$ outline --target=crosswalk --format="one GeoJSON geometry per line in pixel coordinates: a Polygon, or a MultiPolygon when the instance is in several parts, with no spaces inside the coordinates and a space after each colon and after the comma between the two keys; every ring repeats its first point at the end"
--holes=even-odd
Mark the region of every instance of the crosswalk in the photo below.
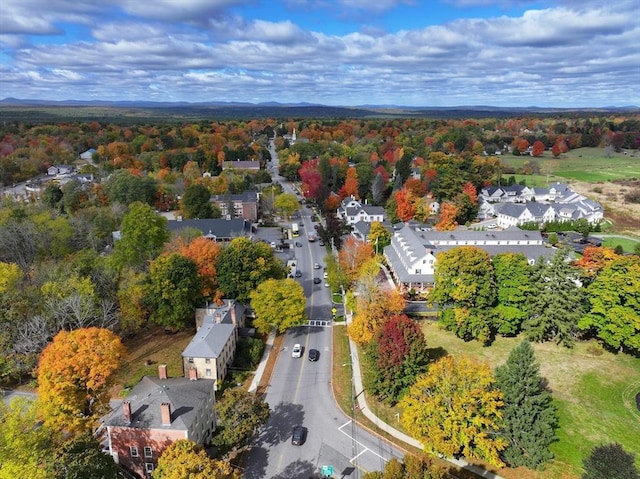
{"type": "Polygon", "coordinates": [[[334,321],[330,320],[308,320],[307,322],[307,326],[326,327],[332,327],[334,321]]]}

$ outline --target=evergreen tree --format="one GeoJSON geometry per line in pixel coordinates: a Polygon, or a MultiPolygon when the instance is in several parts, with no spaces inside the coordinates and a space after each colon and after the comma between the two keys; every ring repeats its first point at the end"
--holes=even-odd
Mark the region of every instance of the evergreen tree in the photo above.
{"type": "Polygon", "coordinates": [[[504,429],[503,433],[509,444],[502,453],[503,460],[512,467],[525,466],[532,469],[539,468],[554,457],[548,446],[555,440],[554,428],[557,423],[556,413],[551,401],[551,396],[543,387],[542,379],[539,373],[539,366],[535,361],[534,351],[530,343],[526,340],[512,350],[505,364],[496,369],[496,383],[504,397],[504,406],[503,413],[504,429]]]}
{"type": "Polygon", "coordinates": [[[550,262],[539,262],[532,275],[532,288],[528,298],[527,307],[528,315],[523,322],[522,327],[529,340],[540,342],[551,340],[571,348],[577,328],[578,320],[584,315],[586,299],[584,290],[579,284],[580,271],[568,262],[568,252],[562,250],[555,255],[550,262]]]}
{"type": "Polygon", "coordinates": [[[624,450],[620,444],[615,443],[598,446],[594,448],[589,456],[583,462],[583,466],[585,471],[581,479],[640,479],[640,475],[634,463],[634,456],[624,450]]]}
{"type": "Polygon", "coordinates": [[[384,201],[385,185],[384,180],[381,173],[378,172],[371,185],[371,192],[374,205],[382,205],[384,201]]]}

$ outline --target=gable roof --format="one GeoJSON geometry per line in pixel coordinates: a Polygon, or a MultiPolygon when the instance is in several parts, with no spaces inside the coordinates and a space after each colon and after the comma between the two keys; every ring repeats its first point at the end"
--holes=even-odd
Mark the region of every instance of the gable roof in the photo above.
{"type": "Polygon", "coordinates": [[[203,402],[213,394],[214,381],[207,379],[199,379],[195,381],[182,377],[163,379],[144,376],[141,380],[131,391],[126,400],[131,403],[131,424],[124,419],[122,402],[107,417],[103,423],[107,426],[116,426],[149,429],[159,429],[188,430],[195,421],[199,410],[203,402]],[[163,425],[161,418],[161,403],[169,403],[171,407],[171,425],[163,425]]]}
{"type": "Polygon", "coordinates": [[[169,220],[167,226],[171,232],[178,231],[184,228],[192,228],[199,229],[203,235],[214,235],[220,238],[231,238],[241,236],[248,236],[251,231],[251,226],[249,222],[241,218],[226,219],[220,218],[215,219],[198,219],[176,220],[169,220]]]}
{"type": "Polygon", "coordinates": [[[212,358],[217,359],[220,355],[228,341],[235,331],[235,325],[226,323],[217,323],[205,322],[200,328],[186,347],[182,353],[182,357],[212,358]]]}

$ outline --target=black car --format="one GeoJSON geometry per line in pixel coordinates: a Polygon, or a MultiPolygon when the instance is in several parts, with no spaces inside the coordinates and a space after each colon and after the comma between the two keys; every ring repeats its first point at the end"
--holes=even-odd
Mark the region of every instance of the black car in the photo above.
{"type": "Polygon", "coordinates": [[[299,242],[295,242],[295,246],[298,247],[302,247],[302,244],[299,242]]]}
{"type": "Polygon", "coordinates": [[[321,283],[321,279],[317,277],[313,279],[313,283],[315,284],[319,284],[321,283]]]}
{"type": "Polygon", "coordinates": [[[319,351],[315,349],[310,349],[309,352],[308,357],[309,361],[315,362],[316,361],[319,359],[319,351]]]}
{"type": "Polygon", "coordinates": [[[305,442],[307,433],[307,428],[306,428],[302,426],[295,426],[293,430],[292,438],[291,441],[292,445],[296,445],[300,446],[301,445],[305,442]]]}
{"type": "Polygon", "coordinates": [[[302,273],[300,271],[296,271],[295,276],[294,274],[295,278],[300,278],[302,277],[302,273]]]}

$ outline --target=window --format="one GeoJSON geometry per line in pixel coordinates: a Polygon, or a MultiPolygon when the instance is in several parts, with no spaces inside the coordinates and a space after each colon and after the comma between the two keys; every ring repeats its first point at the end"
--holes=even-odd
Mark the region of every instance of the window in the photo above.
{"type": "Polygon", "coordinates": [[[205,358],[205,362],[206,364],[210,364],[210,358],[205,358]]]}
{"type": "Polygon", "coordinates": [[[145,471],[149,474],[153,473],[154,469],[154,464],[149,462],[146,462],[145,465],[145,471]]]}
{"type": "Polygon", "coordinates": [[[189,357],[191,358],[188,358],[188,362],[191,364],[195,363],[194,362],[194,358],[193,357],[189,357]]]}
{"type": "Polygon", "coordinates": [[[130,446],[130,451],[131,457],[139,457],[139,455],[137,446],[130,446]]]}
{"type": "Polygon", "coordinates": [[[144,454],[145,458],[152,458],[153,456],[153,452],[151,448],[152,447],[145,446],[144,449],[144,454]]]}
{"type": "Polygon", "coordinates": [[[212,376],[211,375],[211,369],[206,369],[205,371],[205,375],[208,377],[212,376]]]}

